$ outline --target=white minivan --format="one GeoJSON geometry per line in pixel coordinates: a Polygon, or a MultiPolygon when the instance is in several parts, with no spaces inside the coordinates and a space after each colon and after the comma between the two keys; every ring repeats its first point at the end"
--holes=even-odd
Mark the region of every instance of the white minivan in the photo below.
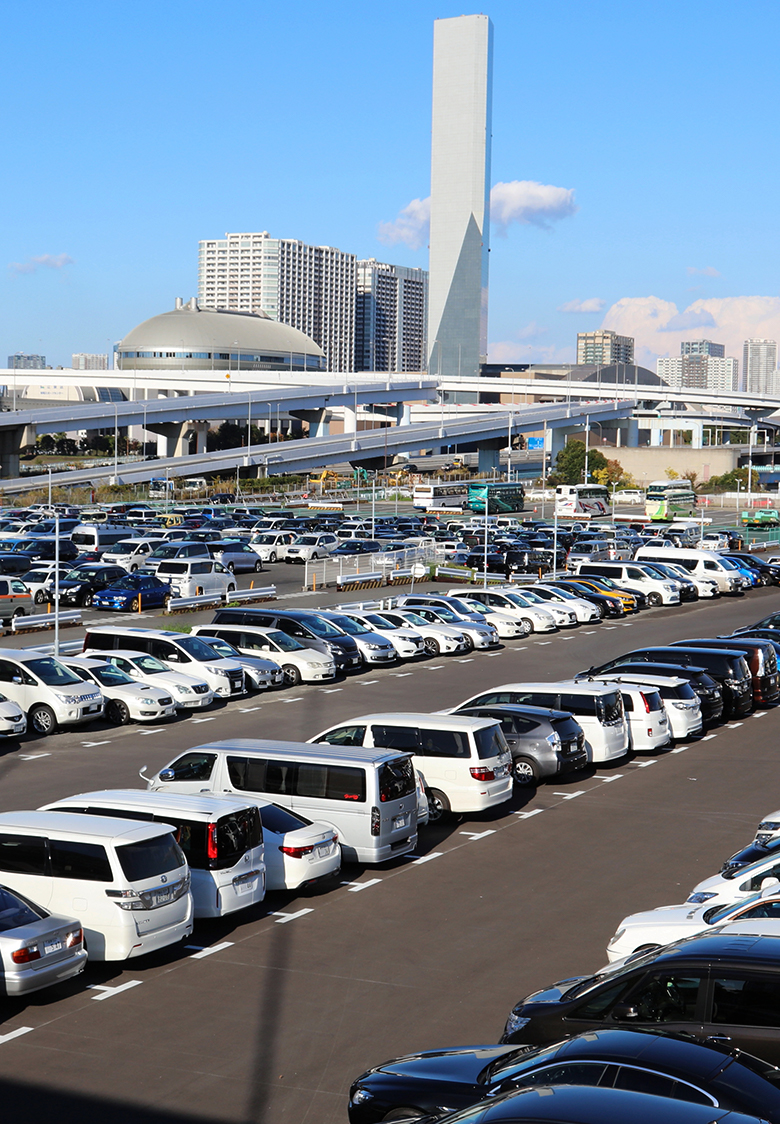
{"type": "Polygon", "coordinates": [[[187,860],[191,875],[191,886],[195,918],[223,916],[261,902],[265,895],[265,871],[263,834],[260,815],[254,802],[209,794],[187,795],[175,793],[128,789],[98,791],[79,794],[47,804],[41,810],[83,814],[169,824],[175,828],[175,838],[187,860]]]}
{"type": "Polygon", "coordinates": [[[157,577],[164,581],[169,582],[173,596],[179,598],[186,598],[204,595],[216,595],[223,598],[236,590],[236,581],[230,571],[220,562],[204,559],[189,559],[184,558],[160,562],[156,570],[157,577]]]}
{"type": "Polygon", "coordinates": [[[90,960],[124,960],[169,946],[192,934],[193,906],[187,861],[168,824],[141,823],[128,819],[45,811],[0,812],[0,882],[53,912],[76,917],[82,925],[90,960]]]}
{"type": "Polygon", "coordinates": [[[661,562],[670,562],[680,565],[693,577],[705,577],[715,579],[722,594],[741,594],[743,590],[743,583],[737,571],[729,568],[715,551],[672,547],[644,546],[638,549],[635,556],[636,561],[661,562]]]}
{"type": "Polygon", "coordinates": [[[506,801],[511,797],[513,784],[511,755],[499,723],[495,720],[461,715],[422,713],[391,712],[363,715],[325,730],[310,741],[341,747],[374,746],[412,753],[415,767],[423,771],[428,788],[429,820],[435,822],[451,812],[477,812],[506,801]]]}
{"type": "Polygon", "coordinates": [[[0,692],[12,702],[17,704],[26,715],[30,730],[41,735],[54,733],[61,726],[67,726],[95,720],[103,714],[104,696],[95,684],[88,684],[54,657],[35,649],[7,649],[0,650],[0,692]]]}
{"type": "Polygon", "coordinates": [[[580,562],[575,564],[574,568],[577,574],[583,577],[606,577],[622,588],[631,591],[638,590],[645,595],[649,606],[655,606],[680,603],[680,584],[671,579],[665,579],[657,573],[649,572],[640,564],[623,561],[600,561],[598,562],[580,562]]]}
{"type": "Polygon", "coordinates": [[[581,725],[585,733],[591,761],[596,764],[602,764],[621,758],[629,750],[629,733],[621,693],[617,686],[570,680],[555,682],[508,683],[498,686],[460,703],[458,707],[508,704],[537,706],[571,713],[581,725]]]}
{"type": "MultiPolygon", "coordinates": [[[[203,744],[180,755],[148,782],[152,789],[194,793],[212,792],[271,801],[333,829],[341,843],[344,858],[351,862],[378,863],[413,850],[417,842],[417,782],[411,755],[393,750],[315,746],[310,744],[271,740],[235,739],[203,744]]],[[[331,846],[324,841],[317,846],[331,846]]]]}

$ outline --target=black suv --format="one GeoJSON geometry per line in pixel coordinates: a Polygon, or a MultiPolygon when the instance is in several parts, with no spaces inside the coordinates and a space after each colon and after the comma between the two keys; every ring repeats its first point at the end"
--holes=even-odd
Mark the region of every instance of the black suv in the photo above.
{"type": "Polygon", "coordinates": [[[296,638],[305,646],[332,655],[338,673],[362,667],[362,658],[355,641],[330,621],[313,612],[302,610],[287,610],[244,608],[224,608],[217,610],[211,623],[222,624],[254,625],[266,628],[274,628],[296,638]]]}
{"type": "Polygon", "coordinates": [[[568,978],[524,998],[512,1008],[500,1042],[542,1046],[579,1033],[616,1025],[681,1033],[705,1044],[709,1040],[724,1041],[774,1065],[780,1064],[780,941],[775,937],[717,932],[696,935],[653,951],[635,954],[593,975],[568,978]]]}
{"type": "MultiPolygon", "coordinates": [[[[69,571],[59,582],[59,595],[61,604],[68,604],[89,607],[96,592],[101,591],[127,575],[127,571],[120,566],[107,564],[84,564],[69,571]]],[[[53,587],[47,591],[47,601],[54,602],[54,591],[53,587]]]]}
{"type": "Polygon", "coordinates": [[[639,675],[643,673],[687,679],[699,699],[703,723],[710,724],[717,722],[723,715],[723,702],[721,690],[717,683],[704,668],[696,666],[680,666],[671,660],[667,663],[654,663],[651,669],[646,662],[634,662],[633,657],[628,655],[612,671],[626,674],[639,675]]]}

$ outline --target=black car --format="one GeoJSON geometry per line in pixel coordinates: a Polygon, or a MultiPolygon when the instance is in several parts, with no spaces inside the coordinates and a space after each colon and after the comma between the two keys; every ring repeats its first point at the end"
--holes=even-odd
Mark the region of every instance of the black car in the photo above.
{"type": "MultiPolygon", "coordinates": [[[[485,554],[484,550],[475,549],[470,551],[466,557],[465,562],[466,567],[475,569],[484,572],[505,573],[507,565],[504,555],[499,552],[490,550],[485,554]]],[[[517,566],[511,566],[512,569],[517,569],[517,566]]]]}
{"type": "Polygon", "coordinates": [[[752,635],[761,635],[762,631],[776,632],[780,635],[780,613],[774,613],[756,622],[752,625],[742,627],[734,631],[733,635],[738,636],[747,634],[752,635]]]}
{"type": "Polygon", "coordinates": [[[630,655],[625,657],[625,662],[620,662],[610,670],[626,674],[639,675],[643,673],[650,673],[654,675],[687,679],[699,700],[704,725],[714,723],[721,719],[723,711],[722,693],[718,684],[703,667],[678,665],[673,663],[654,663],[650,669],[647,662],[634,662],[630,655]]]}
{"type": "Polygon", "coordinates": [[[777,1066],[780,1062],[780,943],[776,938],[742,934],[739,938],[716,931],[695,935],[651,951],[640,952],[612,964],[596,974],[569,978],[529,995],[513,1006],[500,1042],[531,1046],[551,1044],[567,1036],[618,1025],[683,1034],[703,1043],[715,1037],[777,1066]]]}
{"type": "MultiPolygon", "coordinates": [[[[28,561],[28,569],[34,563],[40,561],[54,561],[57,554],[57,545],[55,537],[35,539],[31,538],[17,543],[11,552],[28,561]]],[[[75,561],[79,556],[79,548],[69,539],[61,538],[59,544],[59,555],[60,561],[68,562],[75,561]]]]}
{"type": "Polygon", "coordinates": [[[355,640],[331,623],[317,614],[306,610],[287,610],[244,608],[223,608],[216,610],[212,624],[243,624],[277,629],[297,639],[305,646],[332,655],[338,672],[359,669],[363,662],[355,640]]]}
{"type": "Polygon", "coordinates": [[[558,586],[595,605],[599,608],[602,619],[620,617],[626,615],[622,600],[610,595],[598,593],[595,589],[583,585],[573,580],[567,579],[554,579],[546,581],[546,585],[558,586]]]}
{"type": "Polygon", "coordinates": [[[0,574],[5,575],[20,575],[28,572],[32,567],[29,557],[25,554],[20,554],[13,551],[0,551],[0,574]]]}
{"type": "MultiPolygon", "coordinates": [[[[106,588],[127,575],[127,573],[121,566],[105,564],[86,564],[74,568],[61,579],[59,585],[59,595],[61,604],[75,605],[89,607],[92,603],[95,593],[106,588]]],[[[47,591],[47,601],[54,602],[54,590],[47,591]]]]}
{"type": "Polygon", "coordinates": [[[773,838],[765,845],[754,841],[744,848],[730,856],[722,865],[720,873],[730,877],[747,866],[759,861],[776,852],[780,852],[780,839],[773,838]]]}
{"type": "MultiPolygon", "coordinates": [[[[762,1116],[780,1122],[780,1088],[776,1083],[778,1069],[737,1050],[701,1045],[674,1035],[632,1029],[608,1028],[577,1035],[550,1045],[529,1050],[507,1046],[474,1046],[407,1055],[370,1069],[354,1081],[350,1089],[349,1124],[375,1124],[388,1119],[388,1113],[406,1108],[436,1119],[450,1111],[480,1104],[484,1110],[495,1096],[526,1088],[573,1086],[634,1092],[762,1116]]],[[[658,1123],[667,1119],[663,1108],[658,1123]]]]}
{"type": "Polygon", "coordinates": [[[588,753],[583,728],[569,712],[532,706],[514,705],[493,705],[489,706],[468,706],[457,709],[453,713],[479,717],[493,718],[499,721],[513,759],[513,775],[516,783],[524,787],[583,768],[588,764],[588,753]]]}
{"type": "Polygon", "coordinates": [[[681,665],[703,667],[719,685],[723,699],[723,713],[726,718],[748,714],[753,705],[752,677],[744,655],[727,649],[707,648],[686,648],[682,646],[670,646],[636,650],[602,665],[592,667],[578,676],[597,676],[603,672],[623,667],[626,662],[651,664],[662,663],[673,663],[681,665]]]}
{"type": "Polygon", "coordinates": [[[759,585],[780,584],[780,565],[769,563],[755,555],[741,550],[735,550],[724,554],[723,556],[742,566],[747,566],[759,575],[759,585]]]}

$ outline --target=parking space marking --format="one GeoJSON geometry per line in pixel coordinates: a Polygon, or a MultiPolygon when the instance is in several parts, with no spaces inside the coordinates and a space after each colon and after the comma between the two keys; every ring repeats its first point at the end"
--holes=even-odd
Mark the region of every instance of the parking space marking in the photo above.
{"type": "Polygon", "coordinates": [[[425,665],[425,670],[437,670],[441,669],[445,666],[443,665],[425,665]]]}
{"type": "Polygon", "coordinates": [[[298,697],[284,698],[279,700],[284,703],[295,703],[299,701],[303,701],[303,696],[296,696],[298,697]]]}
{"type": "Polygon", "coordinates": [[[572,636],[565,636],[560,638],[563,641],[570,641],[574,639],[574,637],[572,636]]]}
{"type": "Polygon", "coordinates": [[[124,984],[113,986],[95,984],[87,985],[87,988],[98,991],[102,993],[91,997],[93,1000],[100,1001],[107,999],[137,986],[141,985],[143,981],[137,980],[131,980],[124,984]]]}
{"type": "Polygon", "coordinates": [[[45,752],[44,753],[28,754],[20,754],[19,756],[21,760],[32,760],[47,757],[52,754],[45,752]]]}
{"type": "Polygon", "coordinates": [[[322,693],[336,693],[341,692],[344,688],[320,688],[322,693]]]}
{"type": "Polygon", "coordinates": [[[206,716],[208,717],[191,718],[189,721],[196,724],[208,722],[215,720],[215,716],[206,716]]]}
{"type": "Polygon", "coordinates": [[[313,908],[304,908],[293,913],[288,913],[280,911],[275,911],[269,914],[268,916],[274,917],[277,923],[285,924],[312,912],[313,912],[313,908]]]}
{"type": "Polygon", "coordinates": [[[728,729],[735,729],[740,727],[745,723],[741,722],[735,722],[737,723],[732,723],[727,726],[728,729]]]}
{"type": "Polygon", "coordinates": [[[257,711],[261,709],[261,706],[257,705],[259,706],[245,707],[239,708],[240,712],[245,713],[257,711]]]}
{"type": "Polygon", "coordinates": [[[432,852],[419,858],[412,855],[405,856],[411,860],[413,865],[420,865],[442,856],[444,852],[432,852]]]}
{"type": "Polygon", "coordinates": [[[591,630],[583,633],[585,635],[594,635],[596,632],[596,630],[591,630]]]}
{"type": "Polygon", "coordinates": [[[82,741],[82,746],[87,747],[94,747],[103,745],[111,743],[109,738],[108,740],[96,741],[82,741]]]}
{"type": "Polygon", "coordinates": [[[717,736],[718,735],[713,733],[705,736],[700,739],[702,741],[708,741],[713,739],[717,737],[717,736]]]}
{"type": "Polygon", "coordinates": [[[567,800],[573,799],[581,795],[585,794],[588,790],[577,790],[573,792],[554,792],[553,794],[561,797],[567,800]]]}
{"type": "Polygon", "coordinates": [[[542,813],[546,809],[540,808],[527,811],[515,811],[513,814],[523,819],[527,819],[542,813]]]}
{"type": "Polygon", "coordinates": [[[149,729],[138,731],[140,736],[147,736],[157,734],[163,731],[163,727],[159,728],[149,729]]]}
{"type": "Polygon", "coordinates": [[[621,627],[632,627],[634,622],[623,622],[621,627]]]}
{"type": "Polygon", "coordinates": [[[411,676],[414,673],[393,673],[395,678],[396,677],[400,677],[398,678],[411,676]]]}
{"type": "Polygon", "coordinates": [[[604,630],[615,630],[617,626],[603,626],[604,630]]]}
{"type": "Polygon", "coordinates": [[[473,662],[473,658],[472,657],[469,657],[465,658],[458,658],[455,662],[462,663],[466,663],[473,662]]]}
{"type": "Polygon", "coordinates": [[[671,750],[671,754],[678,754],[687,750],[688,746],[679,746],[671,750]]]}
{"type": "Polygon", "coordinates": [[[372,680],[358,681],[360,686],[364,686],[376,684],[378,681],[377,679],[372,680]]]}
{"type": "Polygon", "coordinates": [[[642,762],[633,762],[639,768],[643,768],[648,767],[657,763],[657,759],[653,759],[642,762]]]}
{"type": "Polygon", "coordinates": [[[28,1027],[20,1027],[13,1031],[7,1033],[7,1034],[0,1036],[0,1044],[3,1044],[11,1040],[21,1036],[34,1030],[36,1028],[28,1027]]]}
{"type": "Polygon", "coordinates": [[[625,774],[615,774],[610,776],[600,776],[593,778],[601,781],[605,783],[610,783],[618,779],[621,779],[625,774]]]}
{"type": "Polygon", "coordinates": [[[489,829],[482,832],[477,832],[461,831],[460,834],[469,837],[473,841],[477,841],[496,833],[494,829],[489,829]]]}
{"type": "Polygon", "coordinates": [[[348,892],[359,892],[366,888],[370,887],[377,884],[380,884],[382,880],[378,878],[374,878],[364,882],[354,882],[342,881],[341,885],[348,887],[348,892]]]}
{"type": "MultiPolygon", "coordinates": [[[[493,658],[501,655],[502,653],[498,652],[494,652],[492,653],[487,653],[488,658],[493,658]]],[[[514,650],[520,651],[521,650],[525,650],[525,648],[518,648],[514,650]]]]}
{"type": "Polygon", "coordinates": [[[550,644],[552,642],[548,641],[539,641],[535,643],[539,646],[545,646],[550,644]]]}
{"type": "Polygon", "coordinates": [[[186,950],[194,950],[190,958],[195,959],[204,958],[234,945],[232,941],[225,941],[216,945],[207,947],[195,945],[188,945],[184,946],[186,950]]]}
{"type": "Polygon", "coordinates": [[[760,711],[762,712],[757,712],[752,715],[751,717],[756,718],[760,718],[764,717],[767,712],[765,711],[760,711]]]}

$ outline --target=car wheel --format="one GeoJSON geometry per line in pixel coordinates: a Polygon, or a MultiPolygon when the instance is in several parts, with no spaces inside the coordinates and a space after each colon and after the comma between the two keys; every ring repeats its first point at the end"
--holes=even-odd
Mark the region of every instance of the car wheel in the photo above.
{"type": "Polygon", "coordinates": [[[261,572],[263,569],[262,561],[258,559],[254,566],[254,572],[261,572]]]}
{"type": "Polygon", "coordinates": [[[426,654],[433,656],[438,656],[441,650],[440,643],[433,637],[428,637],[424,639],[424,647],[426,654]]]}
{"type": "Polygon", "coordinates": [[[301,674],[298,668],[293,665],[290,664],[281,666],[284,674],[284,681],[286,686],[298,686],[301,682],[301,674]]]}
{"type": "Polygon", "coordinates": [[[662,599],[661,595],[657,592],[650,592],[647,596],[647,604],[653,607],[657,607],[662,604],[662,599]]]}
{"type": "Polygon", "coordinates": [[[469,653],[474,651],[474,643],[473,638],[469,634],[464,631],[465,649],[466,652],[469,653]]]}
{"type": "Polygon", "coordinates": [[[450,814],[451,808],[448,798],[439,790],[433,788],[428,790],[429,816],[429,823],[436,823],[446,818],[450,814]]]}
{"type": "Polygon", "coordinates": [[[87,608],[91,607],[94,599],[94,593],[89,592],[84,595],[81,603],[83,608],[87,608]]]}
{"type": "Polygon", "coordinates": [[[519,757],[513,760],[512,769],[514,779],[516,784],[523,787],[528,787],[537,785],[539,781],[539,772],[538,765],[531,759],[524,757],[519,757]]]}
{"type": "Polygon", "coordinates": [[[25,616],[25,610],[22,608],[18,608],[13,612],[12,619],[16,619],[16,618],[25,616]]]}
{"type": "Polygon", "coordinates": [[[269,554],[268,561],[271,562],[276,562],[277,560],[277,552],[272,550],[269,554]]]}
{"type": "Polygon", "coordinates": [[[129,607],[131,612],[138,612],[140,608],[140,602],[138,597],[134,597],[130,603],[129,607]]]}
{"type": "Polygon", "coordinates": [[[138,567],[138,565],[134,563],[135,564],[131,564],[130,571],[131,573],[137,571],[138,567]]]}
{"type": "Polygon", "coordinates": [[[120,700],[111,700],[106,709],[107,716],[112,723],[119,725],[126,725],[130,720],[130,713],[126,704],[120,700]]]}
{"type": "Polygon", "coordinates": [[[42,604],[46,600],[44,592],[41,590],[37,590],[34,596],[34,600],[35,604],[42,604]]]}
{"type": "Polygon", "coordinates": [[[526,635],[531,634],[534,630],[533,622],[527,618],[522,618],[521,622],[526,630],[526,635]]]}
{"type": "Polygon", "coordinates": [[[49,706],[41,704],[31,708],[28,715],[29,724],[36,733],[42,735],[47,735],[56,732],[57,728],[57,720],[54,712],[49,706]]]}
{"type": "Polygon", "coordinates": [[[318,560],[319,556],[317,552],[316,551],[312,553],[311,559],[312,561],[317,560],[318,560]]]}

